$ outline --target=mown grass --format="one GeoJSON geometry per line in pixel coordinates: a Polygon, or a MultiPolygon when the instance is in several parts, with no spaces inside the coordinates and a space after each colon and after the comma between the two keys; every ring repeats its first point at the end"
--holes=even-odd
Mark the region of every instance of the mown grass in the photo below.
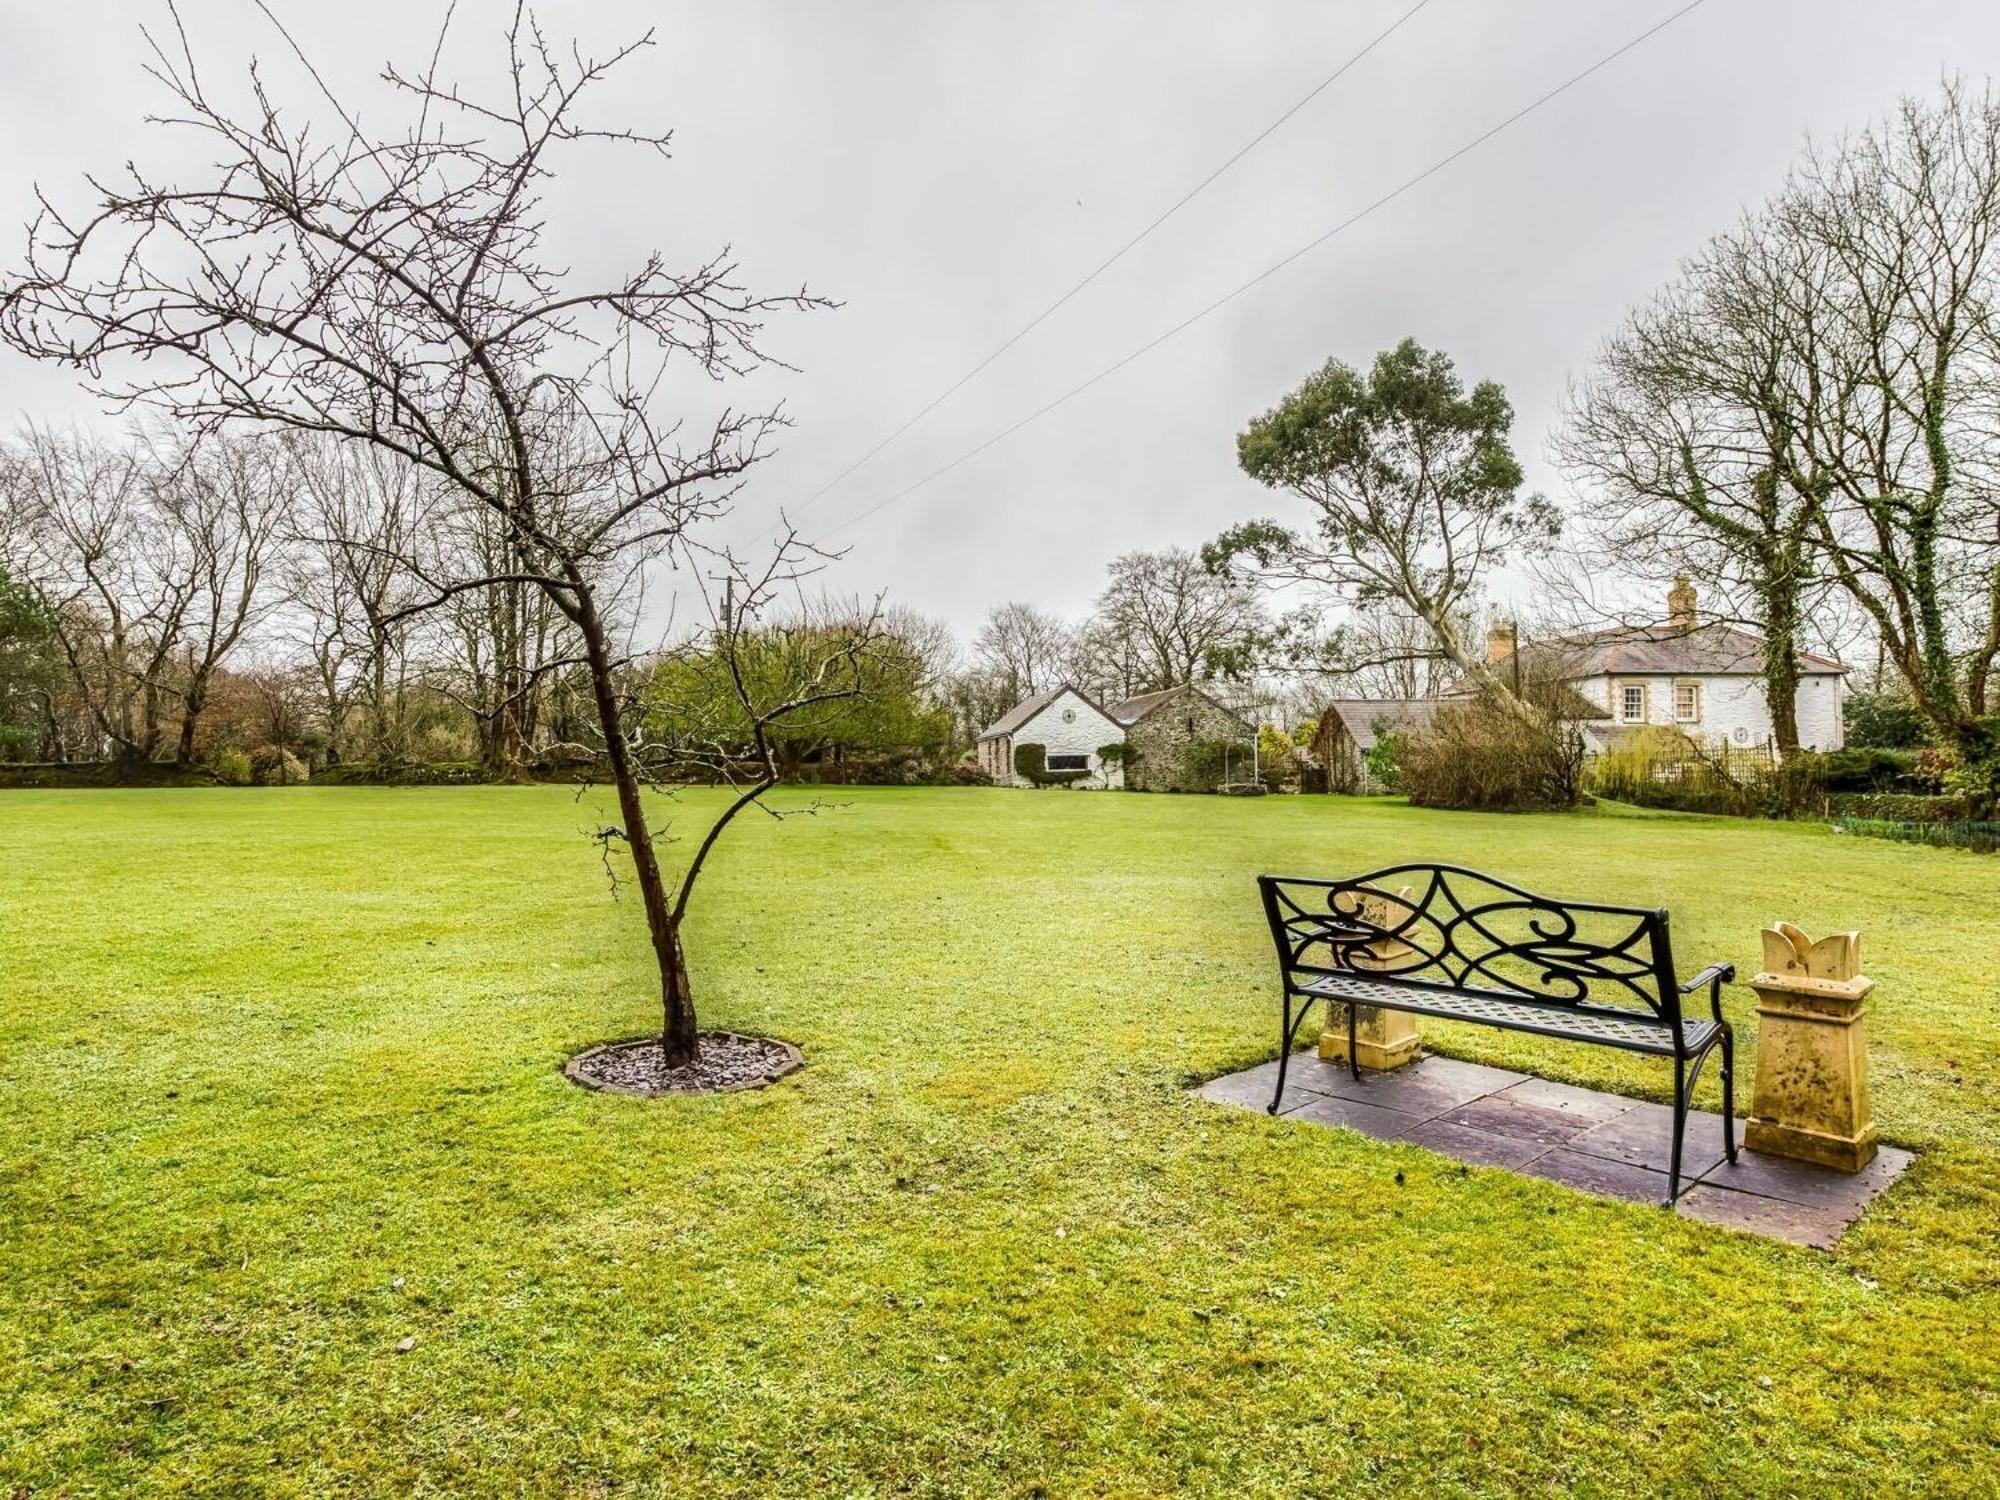
{"type": "MultiPolygon", "coordinates": [[[[1783,826],[1616,812],[1543,819],[1430,814],[1383,802],[869,790],[814,818],[748,821],[724,847],[695,903],[693,951],[705,1022],[798,1040],[810,1065],[782,1087],[718,1099],[648,1102],[575,1090],[556,1070],[582,1044],[652,1023],[648,952],[635,904],[611,902],[589,829],[602,811],[555,788],[11,792],[0,806],[0,1492],[1048,1495],[1598,1492],[1774,1494],[1992,1491],[2000,1214],[2000,861],[1783,826]],[[1671,904],[1684,968],[1721,956],[1753,967],[1764,921],[1864,930],[1880,1129],[1922,1157],[1833,1254],[1796,1249],[1341,1133],[1202,1104],[1183,1085],[1272,1052],[1274,973],[1249,877],[1259,869],[1348,872],[1401,857],[1449,857],[1557,894],[1671,904]]],[[[1429,1027],[1443,1050],[1659,1097],[1664,1069],[1600,1049],[1429,1027]]]]}

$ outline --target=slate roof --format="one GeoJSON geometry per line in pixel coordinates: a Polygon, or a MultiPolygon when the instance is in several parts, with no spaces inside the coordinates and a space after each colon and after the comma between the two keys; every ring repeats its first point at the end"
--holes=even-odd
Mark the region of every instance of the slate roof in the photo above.
{"type": "Polygon", "coordinates": [[[1109,713],[1114,720],[1128,727],[1144,718],[1180,693],[1183,688],[1176,686],[1130,698],[1111,707],[1109,713]]]}
{"type": "MultiPolygon", "coordinates": [[[[1522,652],[1522,666],[1531,670],[1546,664],[1557,666],[1564,677],[1611,675],[1762,676],[1763,639],[1723,623],[1692,628],[1665,624],[1647,626],[1618,627],[1568,639],[1528,643],[1522,652]]],[[[1808,675],[1841,674],[1850,669],[1835,659],[1809,652],[1799,652],[1800,669],[1808,675]]],[[[1510,663],[1504,660],[1495,666],[1504,677],[1510,670],[1510,663]]]]}
{"type": "Polygon", "coordinates": [[[1066,683],[1027,697],[983,731],[978,739],[983,740],[1011,734],[1028,722],[1069,688],[1066,683]]]}
{"type": "Polygon", "coordinates": [[[1136,696],[1111,707],[1108,711],[1110,717],[1128,729],[1184,693],[1192,693],[1237,720],[1246,732],[1255,733],[1251,719],[1241,710],[1222,701],[1192,684],[1182,684],[1170,688],[1136,696]]]}
{"type": "Polygon", "coordinates": [[[1439,706],[1447,700],[1435,698],[1369,700],[1353,699],[1334,700],[1326,705],[1324,714],[1336,717],[1359,751],[1365,753],[1374,747],[1378,737],[1378,725],[1389,732],[1427,729],[1439,706]]]}

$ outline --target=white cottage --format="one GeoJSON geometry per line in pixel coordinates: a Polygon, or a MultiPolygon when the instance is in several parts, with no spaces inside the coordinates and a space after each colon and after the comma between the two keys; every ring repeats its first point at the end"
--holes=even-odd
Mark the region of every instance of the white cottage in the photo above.
{"type": "Polygon", "coordinates": [[[1123,786],[1122,766],[1103,764],[1098,754],[1099,747],[1125,741],[1125,727],[1082,693],[1065,683],[1027,698],[982,733],[977,744],[978,763],[1001,786],[1027,785],[1014,770],[1014,750],[1018,744],[1040,744],[1045,748],[1047,768],[1052,771],[1087,769],[1092,775],[1074,785],[1115,788],[1123,786]]]}
{"type": "MultiPolygon", "coordinates": [[[[1763,687],[1763,638],[1723,623],[1699,624],[1694,587],[1682,576],[1668,593],[1668,620],[1658,625],[1616,628],[1568,639],[1528,644],[1521,653],[1524,665],[1542,675],[1551,669],[1610,716],[1582,726],[1596,748],[1607,748],[1632,729],[1644,725],[1673,726],[1703,744],[1761,748],[1773,739],[1773,722],[1763,687]]],[[[1795,709],[1800,744],[1803,749],[1834,750],[1844,745],[1843,707],[1847,666],[1828,657],[1801,651],[1795,709]]],[[[1511,668],[1514,646],[1513,627],[1502,624],[1488,633],[1488,659],[1503,675],[1511,668]]]]}

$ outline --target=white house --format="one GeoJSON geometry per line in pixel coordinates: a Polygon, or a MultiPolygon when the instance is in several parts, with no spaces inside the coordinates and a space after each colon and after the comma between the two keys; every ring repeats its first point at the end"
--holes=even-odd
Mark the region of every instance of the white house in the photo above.
{"type": "Polygon", "coordinates": [[[977,744],[978,763],[1001,786],[1027,785],[1014,771],[1014,746],[1035,743],[1045,747],[1047,768],[1052,771],[1083,769],[1094,774],[1074,785],[1114,788],[1123,787],[1122,765],[1104,765],[1097,752],[1106,744],[1123,744],[1126,727],[1076,689],[1064,684],[1027,698],[982,733],[977,744]]]}
{"type": "MultiPolygon", "coordinates": [[[[1668,593],[1668,620],[1658,625],[1619,627],[1567,639],[1529,643],[1520,653],[1525,669],[1563,677],[1587,700],[1608,710],[1609,718],[1584,722],[1583,730],[1595,748],[1606,748],[1640,725],[1671,726],[1703,744],[1758,748],[1774,740],[1773,723],[1763,686],[1763,639],[1727,624],[1697,622],[1695,590],[1683,575],[1668,593]]],[[[1844,745],[1843,707],[1847,666],[1830,658],[1801,651],[1795,710],[1801,748],[1836,750],[1844,745]]],[[[1501,624],[1488,633],[1488,661],[1505,675],[1514,660],[1513,627],[1501,624]]]]}

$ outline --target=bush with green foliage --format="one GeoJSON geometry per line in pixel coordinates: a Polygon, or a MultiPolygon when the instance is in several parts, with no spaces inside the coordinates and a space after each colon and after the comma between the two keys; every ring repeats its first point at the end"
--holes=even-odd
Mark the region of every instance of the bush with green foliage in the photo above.
{"type": "Polygon", "coordinates": [[[251,757],[248,752],[234,746],[225,746],[213,749],[206,758],[206,763],[220,783],[232,786],[249,786],[253,780],[254,770],[251,757]]]}
{"type": "Polygon", "coordinates": [[[1928,733],[1922,717],[1907,696],[1898,692],[1856,692],[1845,699],[1843,710],[1845,744],[1853,748],[1913,749],[1927,742],[1928,733]]]}
{"type": "Polygon", "coordinates": [[[1973,818],[1978,810],[1972,798],[1953,794],[1932,795],[1890,792],[1835,793],[1826,799],[1826,809],[1832,815],[1897,821],[1930,823],[1964,821],[1973,818]]]}
{"type": "Polygon", "coordinates": [[[1396,792],[1402,789],[1399,761],[1404,749],[1404,736],[1396,730],[1380,733],[1362,757],[1364,768],[1369,778],[1385,791],[1396,792]]]}
{"type": "Polygon", "coordinates": [[[1298,784],[1301,778],[1301,764],[1298,748],[1291,736],[1271,723],[1260,726],[1258,737],[1259,780],[1272,788],[1298,784]]]}
{"type": "Polygon", "coordinates": [[[1037,743],[1024,743],[1016,746],[1013,753],[1014,769],[1019,776],[1038,787],[1067,786],[1084,779],[1092,774],[1088,768],[1052,771],[1047,768],[1045,746],[1037,743]]]}
{"type": "Polygon", "coordinates": [[[1908,821],[1842,815],[1834,825],[1843,832],[1943,848],[1957,848],[1979,853],[2000,852],[2000,821],[1966,820],[1947,822],[1908,821]]]}

